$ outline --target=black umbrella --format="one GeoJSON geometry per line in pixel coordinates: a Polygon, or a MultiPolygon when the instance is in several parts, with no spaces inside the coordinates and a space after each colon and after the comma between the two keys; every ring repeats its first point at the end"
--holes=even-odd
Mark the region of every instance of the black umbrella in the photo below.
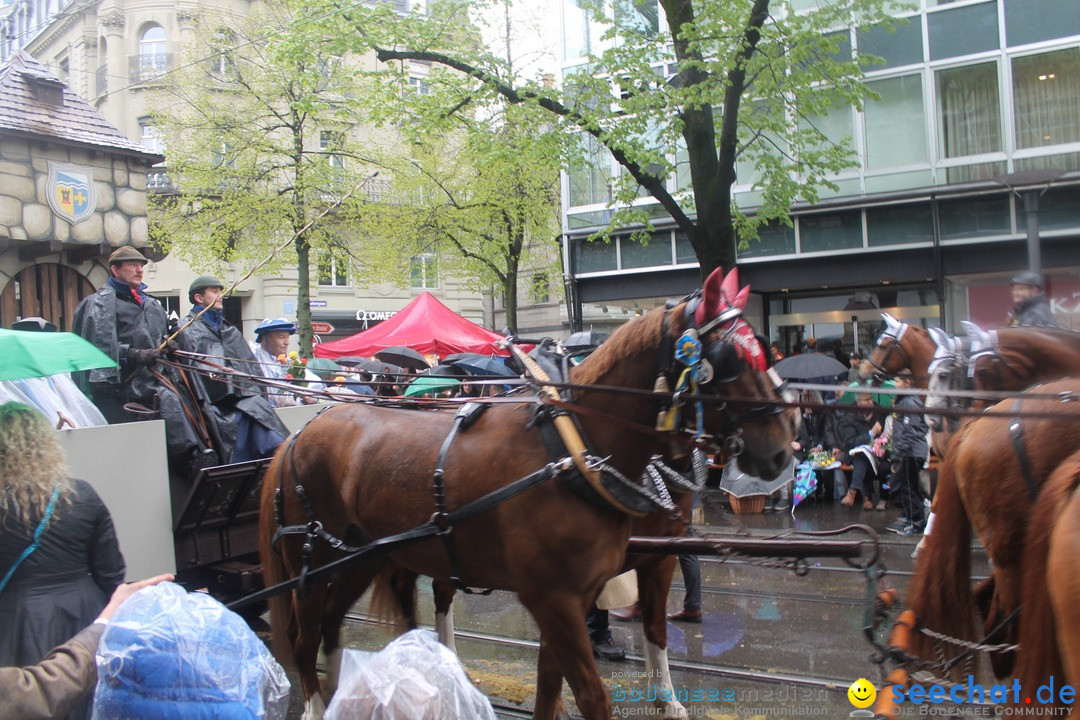
{"type": "Polygon", "coordinates": [[[421,370],[428,369],[429,364],[420,353],[410,348],[403,346],[391,346],[379,351],[375,353],[375,357],[386,362],[396,364],[400,366],[421,370]]]}
{"type": "Polygon", "coordinates": [[[423,376],[446,377],[463,377],[466,373],[464,369],[453,365],[441,364],[420,372],[419,375],[423,376]]]}
{"type": "Polygon", "coordinates": [[[354,356],[344,356],[335,359],[339,365],[352,367],[355,366],[360,366],[369,361],[362,357],[354,356]]]}
{"type": "Polygon", "coordinates": [[[489,357],[483,356],[477,356],[458,359],[453,362],[454,366],[462,368],[467,373],[471,375],[478,375],[500,377],[511,377],[513,374],[504,363],[489,357]]]}
{"type": "Polygon", "coordinates": [[[473,357],[487,357],[476,353],[469,353],[466,352],[462,353],[457,353],[451,354],[441,359],[440,362],[444,364],[451,364],[458,360],[473,357]]]}
{"type": "Polygon", "coordinates": [[[774,367],[778,375],[783,379],[798,380],[806,380],[830,378],[834,378],[842,373],[846,374],[849,369],[832,356],[816,352],[807,352],[797,355],[789,356],[776,363],[774,367]]]}

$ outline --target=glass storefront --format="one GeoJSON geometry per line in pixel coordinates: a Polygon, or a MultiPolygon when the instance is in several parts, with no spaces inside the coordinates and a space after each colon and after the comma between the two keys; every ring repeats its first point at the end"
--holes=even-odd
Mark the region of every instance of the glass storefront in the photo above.
{"type": "Polygon", "coordinates": [[[881,314],[886,312],[900,320],[924,328],[941,326],[938,293],[930,287],[892,291],[877,288],[873,290],[853,291],[835,295],[807,297],[774,296],[768,299],[769,315],[768,322],[770,338],[786,356],[797,350],[802,351],[808,338],[817,337],[819,352],[831,352],[837,340],[845,354],[857,349],[865,355],[872,350],[882,329],[881,314]]]}

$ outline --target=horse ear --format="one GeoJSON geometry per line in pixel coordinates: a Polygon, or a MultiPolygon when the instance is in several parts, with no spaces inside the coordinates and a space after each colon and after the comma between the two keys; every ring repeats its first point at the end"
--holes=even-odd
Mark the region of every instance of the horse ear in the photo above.
{"type": "Polygon", "coordinates": [[[888,313],[881,313],[881,316],[889,329],[894,330],[898,329],[901,325],[900,321],[896,319],[888,313]]]}
{"type": "Polygon", "coordinates": [[[985,331],[975,324],[969,321],[961,321],[961,324],[969,338],[974,342],[978,342],[984,347],[988,348],[993,347],[993,337],[991,332],[985,331]]]}
{"type": "Polygon", "coordinates": [[[950,338],[945,331],[940,328],[933,327],[929,328],[929,332],[938,347],[945,349],[951,349],[952,343],[950,338]]]}
{"type": "Polygon", "coordinates": [[[727,274],[722,283],[721,288],[721,296],[732,305],[737,305],[735,299],[740,292],[737,267],[733,269],[727,274]]]}
{"type": "Polygon", "coordinates": [[[732,305],[740,309],[744,309],[750,292],[750,287],[748,284],[735,295],[732,305]]]}
{"type": "Polygon", "coordinates": [[[696,309],[695,316],[696,322],[699,327],[705,324],[710,319],[719,314],[719,309],[723,300],[723,289],[725,280],[722,268],[717,268],[708,276],[703,287],[703,299],[696,309]]]}

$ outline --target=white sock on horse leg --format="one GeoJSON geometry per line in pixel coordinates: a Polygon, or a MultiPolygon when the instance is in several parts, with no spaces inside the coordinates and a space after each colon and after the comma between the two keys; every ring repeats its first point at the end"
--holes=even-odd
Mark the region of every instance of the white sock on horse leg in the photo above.
{"type": "Polygon", "coordinates": [[[323,720],[325,713],[325,704],[321,695],[316,692],[306,703],[304,713],[300,720],[323,720]]]}
{"type": "Polygon", "coordinates": [[[453,611],[451,607],[447,614],[439,613],[435,613],[435,625],[439,641],[456,654],[454,627],[453,611]]]}
{"type": "MultiPolygon", "coordinates": [[[[659,647],[646,639],[645,646],[646,673],[648,683],[657,685],[657,695],[664,695],[673,699],[676,695],[672,684],[669,667],[667,650],[659,647]]],[[[676,700],[656,700],[657,707],[663,710],[663,718],[668,719],[675,719],[682,720],[688,718],[687,710],[676,700]]]]}

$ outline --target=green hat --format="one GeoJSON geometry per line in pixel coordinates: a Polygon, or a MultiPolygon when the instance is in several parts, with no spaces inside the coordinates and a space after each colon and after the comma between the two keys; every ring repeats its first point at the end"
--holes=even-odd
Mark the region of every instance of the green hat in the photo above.
{"type": "Polygon", "coordinates": [[[144,264],[149,262],[148,258],[142,255],[138,250],[131,246],[122,246],[111,253],[108,260],[109,266],[118,265],[126,261],[138,261],[144,264]]]}
{"type": "Polygon", "coordinates": [[[207,288],[215,287],[223,290],[225,286],[217,277],[210,275],[203,275],[196,278],[189,286],[189,300],[194,303],[194,295],[207,288]]]}

